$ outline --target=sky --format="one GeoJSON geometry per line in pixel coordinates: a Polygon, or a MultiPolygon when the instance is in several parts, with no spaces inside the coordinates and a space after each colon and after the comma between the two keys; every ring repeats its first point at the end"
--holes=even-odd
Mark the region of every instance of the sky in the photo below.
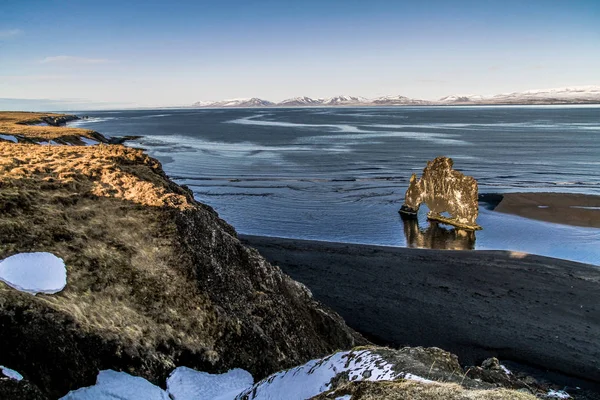
{"type": "Polygon", "coordinates": [[[188,105],[194,102],[235,98],[258,97],[274,101],[298,96],[327,97],[344,94],[368,97],[398,95],[433,100],[453,93],[490,95],[524,90],[586,85],[600,85],[600,0],[480,0],[474,1],[416,0],[306,0],[300,1],[242,0],[129,1],[97,0],[0,0],[0,107],[13,102],[32,108],[37,104],[62,104],[74,109],[188,105]]]}

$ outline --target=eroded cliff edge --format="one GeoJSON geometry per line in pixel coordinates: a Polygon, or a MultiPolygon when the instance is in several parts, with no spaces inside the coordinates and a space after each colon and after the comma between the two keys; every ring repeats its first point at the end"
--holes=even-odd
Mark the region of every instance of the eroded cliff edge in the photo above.
{"type": "MultiPolygon", "coordinates": [[[[257,251],[241,245],[234,230],[209,207],[195,201],[191,193],[167,179],[159,162],[136,149],[110,145],[90,146],[57,146],[4,142],[0,146],[0,259],[22,252],[48,251],[64,259],[68,273],[67,287],[59,294],[34,296],[19,292],[0,282],[0,341],[3,345],[2,362],[19,371],[52,399],[72,389],[93,384],[99,369],[122,370],[160,384],[175,366],[182,365],[209,372],[222,372],[234,367],[244,368],[260,379],[274,372],[341,349],[347,349],[367,341],[348,327],[338,315],[313,299],[309,291],[263,259],[257,251]]],[[[69,136],[77,133],[67,127],[69,136]]],[[[42,127],[46,130],[64,128],[42,127]]]]}

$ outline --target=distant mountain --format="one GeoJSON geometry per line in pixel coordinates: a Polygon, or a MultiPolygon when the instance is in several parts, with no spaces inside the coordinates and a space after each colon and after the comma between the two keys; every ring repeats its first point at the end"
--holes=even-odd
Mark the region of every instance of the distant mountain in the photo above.
{"type": "Polygon", "coordinates": [[[470,94],[472,95],[454,95],[446,96],[440,99],[439,98],[439,103],[447,104],[458,103],[473,103],[483,101],[484,97],[480,95],[476,95],[470,94]]]}
{"type": "Polygon", "coordinates": [[[323,104],[323,99],[314,99],[309,97],[303,96],[305,97],[297,97],[289,99],[284,100],[278,103],[277,102],[277,106],[283,106],[288,107],[288,106],[292,107],[303,106],[317,106],[323,104]]]}
{"type": "Polygon", "coordinates": [[[210,107],[211,105],[217,103],[213,101],[199,101],[197,102],[192,104],[192,107],[210,107]]]}
{"type": "Polygon", "coordinates": [[[437,103],[444,104],[502,105],[517,105],[538,104],[542,105],[559,104],[593,104],[600,103],[600,86],[581,86],[575,87],[535,90],[494,95],[486,97],[478,95],[454,95],[441,98],[437,103]]]}
{"type": "Polygon", "coordinates": [[[219,108],[224,107],[243,108],[262,107],[266,107],[273,106],[275,103],[265,100],[258,98],[240,98],[236,99],[231,99],[215,102],[198,102],[191,105],[194,107],[204,107],[219,108]]]}
{"type": "Polygon", "coordinates": [[[580,86],[563,88],[538,90],[500,94],[493,96],[483,96],[475,94],[446,96],[436,101],[419,100],[399,95],[378,97],[373,99],[368,99],[363,97],[342,95],[324,99],[316,99],[304,96],[287,99],[278,103],[258,98],[233,99],[214,102],[196,102],[191,107],[205,107],[220,108],[229,107],[236,108],[285,107],[311,107],[359,106],[430,105],[495,105],[560,104],[600,104],[600,86],[580,86]]]}
{"type": "Polygon", "coordinates": [[[398,95],[396,96],[388,96],[380,97],[370,100],[370,103],[374,105],[427,105],[432,103],[429,101],[409,98],[405,96],[398,95]]]}
{"type": "Polygon", "coordinates": [[[600,103],[600,86],[581,86],[577,87],[573,87],[525,91],[506,94],[500,94],[487,99],[491,104],[575,104],[600,103]]]}
{"type": "Polygon", "coordinates": [[[327,106],[346,105],[351,105],[368,104],[369,102],[368,98],[361,97],[341,95],[342,96],[337,96],[325,99],[322,102],[322,104],[327,106]]]}

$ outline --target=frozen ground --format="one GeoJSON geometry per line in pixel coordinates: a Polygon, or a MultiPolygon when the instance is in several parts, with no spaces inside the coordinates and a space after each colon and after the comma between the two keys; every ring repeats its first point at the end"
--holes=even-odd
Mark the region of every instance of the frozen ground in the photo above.
{"type": "Polygon", "coordinates": [[[124,372],[105,370],[100,372],[95,385],[72,391],[61,400],[136,400],[141,398],[151,400],[231,400],[243,397],[254,400],[303,400],[319,394],[331,389],[331,380],[341,374],[348,374],[348,379],[352,381],[368,380],[372,381],[391,380],[398,378],[413,380],[423,383],[433,382],[413,374],[394,371],[393,366],[378,355],[368,350],[339,352],[324,358],[312,360],[303,365],[276,373],[253,385],[253,378],[246,370],[235,369],[223,374],[212,374],[201,372],[185,367],[177,367],[168,378],[166,391],[142,378],[132,376],[124,372]]]}

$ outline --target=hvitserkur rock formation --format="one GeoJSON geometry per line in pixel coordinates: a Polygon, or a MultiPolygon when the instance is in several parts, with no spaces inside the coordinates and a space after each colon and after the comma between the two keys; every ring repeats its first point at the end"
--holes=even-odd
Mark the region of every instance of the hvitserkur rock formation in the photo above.
{"type": "Polygon", "coordinates": [[[478,186],[476,180],[472,177],[464,175],[460,172],[453,170],[453,159],[446,157],[437,157],[433,161],[429,161],[423,171],[422,176],[418,181],[414,173],[410,179],[410,183],[405,195],[405,202],[399,211],[403,217],[415,217],[421,204],[425,203],[429,209],[428,218],[434,220],[470,230],[477,230],[482,229],[476,222],[478,214],[478,186]],[[446,211],[450,216],[441,215],[446,211]]]}

